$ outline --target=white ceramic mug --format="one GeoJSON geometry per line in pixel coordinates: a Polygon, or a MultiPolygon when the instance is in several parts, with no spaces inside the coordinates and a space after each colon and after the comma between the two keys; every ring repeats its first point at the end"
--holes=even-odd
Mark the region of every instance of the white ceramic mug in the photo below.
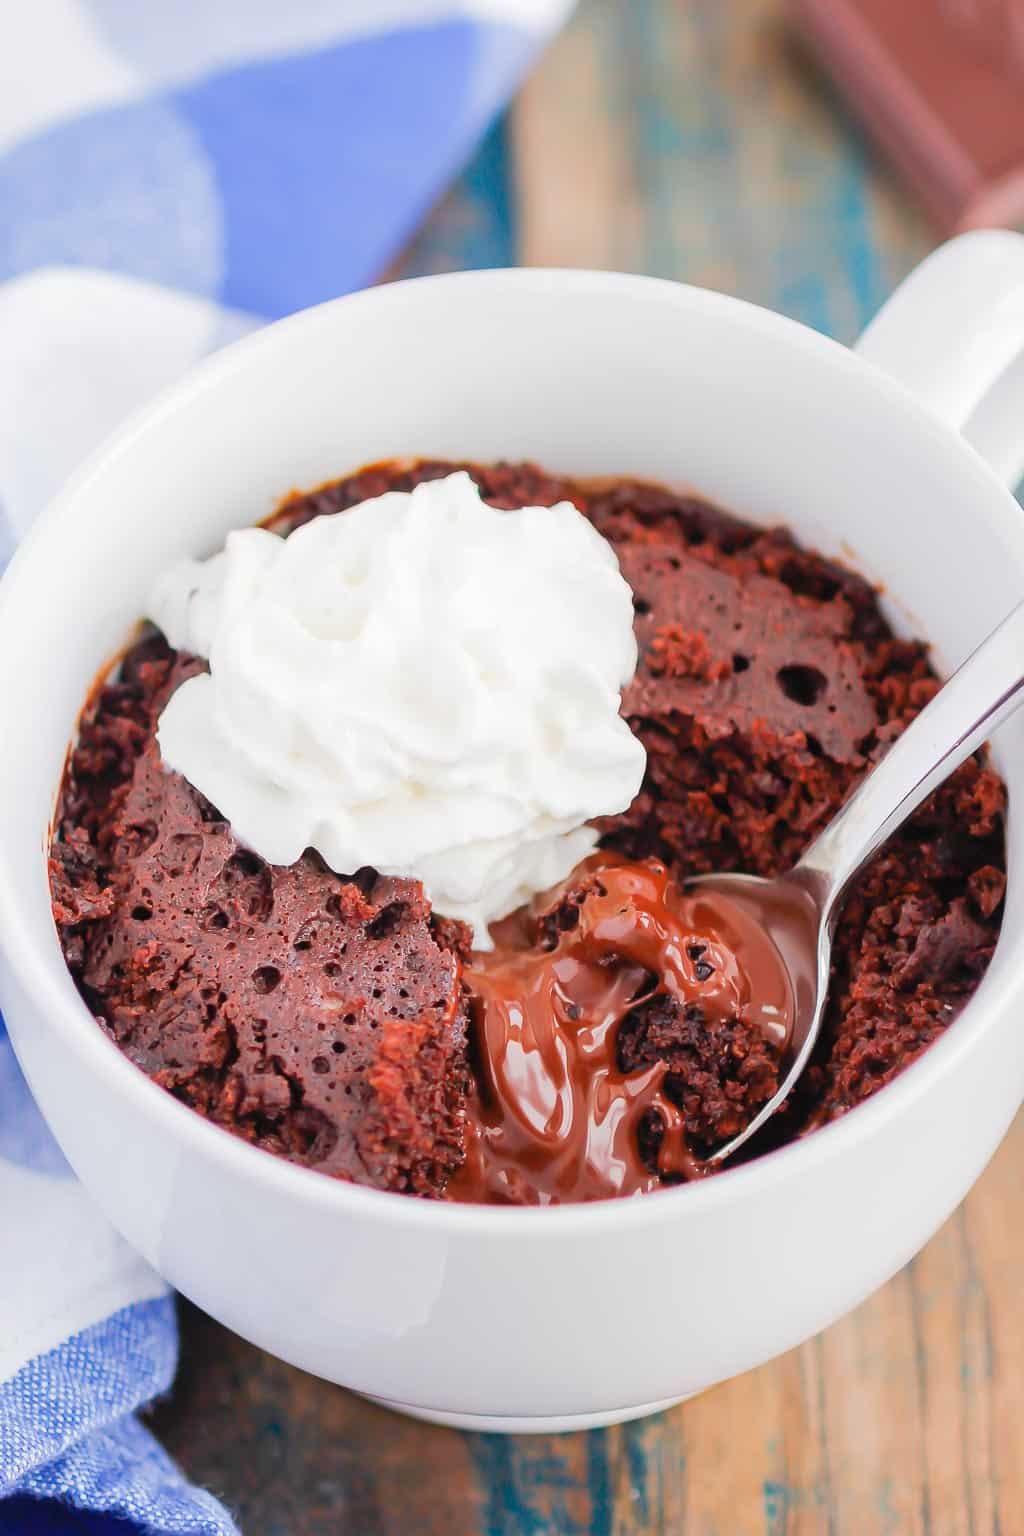
{"type": "Polygon", "coordinates": [[[580,1427],[639,1415],[759,1363],[820,1330],[893,1274],[941,1224],[981,1172],[1024,1096],[1024,850],[1016,803],[1024,794],[1024,722],[1004,727],[995,758],[1010,787],[1009,880],[1003,935],[983,986],[948,1033],[892,1085],[838,1123],[771,1156],[703,1183],[617,1203],[545,1209],[478,1208],[419,1201],[337,1183],[248,1146],[184,1108],[132,1066],[90,1018],[65,969],[51,918],[45,862],[48,828],[68,740],[93,675],[124,641],[158,572],[174,557],[214,551],[229,528],[259,520],[281,494],[392,455],[529,459],[570,474],[624,474],[691,486],[755,523],[786,523],[802,541],[854,564],[883,585],[894,625],[932,639],[940,668],[952,668],[1024,593],[1024,515],[1005,487],[1024,463],[1018,354],[1024,339],[1024,237],[969,235],[936,253],[890,303],[854,353],[779,317],[726,297],[641,277],[518,270],[434,278],[372,290],[289,319],[211,359],[99,451],[33,529],[0,587],[0,928],[3,1013],[33,1091],[72,1165],[113,1222],[170,1282],[244,1337],[317,1374],[433,1418],[489,1429],[580,1427]]]}

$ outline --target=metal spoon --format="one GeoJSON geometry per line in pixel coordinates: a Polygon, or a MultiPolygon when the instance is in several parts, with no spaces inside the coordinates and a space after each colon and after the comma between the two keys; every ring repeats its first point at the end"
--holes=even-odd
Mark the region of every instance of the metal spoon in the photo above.
{"type": "Polygon", "coordinates": [[[708,1157],[711,1164],[723,1163],[767,1123],[796,1085],[808,1063],[821,1029],[827,998],[832,942],[841,908],[854,877],[893,832],[1024,700],[1024,606],[1022,602],[962,665],[907,728],[790,872],[774,879],[739,875],[707,875],[688,882],[688,887],[712,888],[757,914],[771,932],[789,968],[795,995],[795,1018],[789,1047],[791,1066],[776,1094],[743,1130],[708,1157]]]}

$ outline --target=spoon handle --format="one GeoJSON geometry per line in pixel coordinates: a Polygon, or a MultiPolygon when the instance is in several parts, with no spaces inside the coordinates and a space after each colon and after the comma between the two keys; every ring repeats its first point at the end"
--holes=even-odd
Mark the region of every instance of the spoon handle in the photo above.
{"type": "Polygon", "coordinates": [[[829,910],[861,867],[934,789],[987,740],[988,736],[1024,701],[1024,606],[1022,602],[961,666],[897,740],[804,855],[795,870],[812,881],[824,906],[829,910]]]}

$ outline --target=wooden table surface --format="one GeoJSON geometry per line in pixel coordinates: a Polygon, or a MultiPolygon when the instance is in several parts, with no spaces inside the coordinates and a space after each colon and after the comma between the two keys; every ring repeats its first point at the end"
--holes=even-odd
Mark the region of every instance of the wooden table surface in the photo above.
{"type": "MultiPolygon", "coordinates": [[[[914,1262],[858,1311],[797,1351],[655,1419],[576,1436],[518,1438],[466,1435],[405,1421],[276,1362],[187,1307],[183,1309],[183,1366],[172,1398],[156,1415],[158,1431],[193,1476],[211,1486],[237,1510],[245,1536],[548,1536],[655,1536],[997,1536],[1024,1533],[1024,1460],[1018,1443],[1024,1408],[1024,1231],[1019,1220],[1024,1124],[1020,1121],[966,1203],[914,1262]]],[[[773,306],[848,341],[933,241],[932,233],[874,159],[785,33],[780,0],[581,0],[575,17],[411,250],[401,270],[419,272],[518,262],[614,267],[695,281],[773,306]]]]}

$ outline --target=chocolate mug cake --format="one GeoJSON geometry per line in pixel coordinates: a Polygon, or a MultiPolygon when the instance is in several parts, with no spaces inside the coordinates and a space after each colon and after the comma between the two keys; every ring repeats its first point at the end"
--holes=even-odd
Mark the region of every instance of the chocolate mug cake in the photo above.
{"type": "MultiPolygon", "coordinates": [[[[866,581],[796,544],[785,530],[753,528],[695,497],[632,481],[572,482],[528,464],[471,465],[396,460],[285,501],[268,526],[282,536],[375,499],[468,470],[491,508],[576,506],[613,550],[632,597],[638,664],[622,693],[621,714],[646,753],[641,787],[621,811],[596,818],[599,849],[492,927],[488,952],[464,915],[438,914],[420,880],[366,866],[339,872],[312,845],[285,863],[260,856],[212,801],[164,760],[157,729],[171,697],[206,671],[207,662],[148,629],[86,706],[62,784],[51,850],[52,907],[68,966],[89,1008],[131,1061],[195,1111],[262,1148],[356,1184],[429,1197],[532,1204],[644,1192],[707,1172],[705,1159],[768,1102],[784,1073],[788,1006],[784,980],[731,912],[695,912],[680,882],[710,870],[771,874],[789,867],[938,686],[923,645],[894,638],[866,581]]],[[[839,1116],[887,1083],[946,1029],[979,984],[995,945],[1004,884],[1003,785],[993,770],[973,758],[943,785],[866,868],[839,922],[826,1027],[814,1063],[782,1112],[748,1150],[754,1156],[839,1116]]]]}

